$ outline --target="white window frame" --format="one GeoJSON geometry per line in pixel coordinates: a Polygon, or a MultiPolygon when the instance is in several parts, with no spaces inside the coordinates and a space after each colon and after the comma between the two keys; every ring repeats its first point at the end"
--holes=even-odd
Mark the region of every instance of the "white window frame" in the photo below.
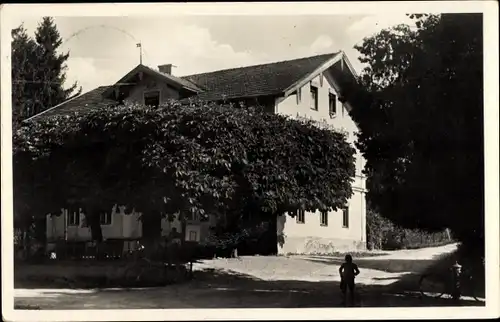
{"type": "Polygon", "coordinates": [[[296,222],[299,224],[305,224],[305,210],[297,210],[296,213],[296,222]],[[302,221],[301,219],[302,217],[302,221]]]}
{"type": "Polygon", "coordinates": [[[198,232],[194,230],[189,230],[188,235],[188,241],[198,241],[198,232]],[[192,238],[192,234],[194,234],[194,239],[192,238]]]}
{"type": "Polygon", "coordinates": [[[105,212],[107,213],[101,213],[99,219],[100,225],[104,226],[108,226],[112,225],[113,221],[113,217],[111,213],[109,212],[105,212]],[[108,224],[105,219],[103,222],[102,218],[109,218],[109,222],[108,224]]]}
{"type": "Polygon", "coordinates": [[[347,207],[342,210],[342,227],[345,228],[349,228],[349,207],[347,207]]]}
{"type": "Polygon", "coordinates": [[[334,93],[330,92],[329,93],[329,101],[328,105],[330,118],[332,119],[336,117],[337,115],[337,97],[334,93]],[[332,112],[331,106],[332,108],[332,101],[335,108],[335,111],[332,112]]]}
{"type": "Polygon", "coordinates": [[[79,227],[81,223],[80,216],[80,211],[76,212],[70,212],[68,209],[67,214],[67,225],[70,226],[74,226],[79,227]]]}
{"type": "Polygon", "coordinates": [[[319,92],[318,87],[314,85],[311,82],[310,87],[310,94],[311,102],[310,109],[314,111],[318,111],[319,109],[319,96],[318,98],[319,92]],[[313,93],[314,91],[315,96],[314,100],[313,98],[313,93]]]}
{"type": "Polygon", "coordinates": [[[162,95],[161,90],[157,89],[153,89],[155,90],[147,90],[143,91],[143,104],[146,105],[146,97],[148,94],[157,93],[158,93],[158,105],[162,104],[161,103],[161,99],[162,95]]]}
{"type": "Polygon", "coordinates": [[[320,214],[320,226],[324,226],[324,227],[328,226],[328,211],[321,211],[320,214]]]}

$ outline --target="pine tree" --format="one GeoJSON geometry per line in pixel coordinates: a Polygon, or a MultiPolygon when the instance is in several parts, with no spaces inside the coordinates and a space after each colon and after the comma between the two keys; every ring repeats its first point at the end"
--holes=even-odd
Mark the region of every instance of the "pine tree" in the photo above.
{"type": "Polygon", "coordinates": [[[66,80],[66,71],[67,67],[66,62],[69,57],[69,53],[58,53],[58,48],[62,45],[63,41],[57,29],[57,27],[52,17],[44,17],[39,24],[35,33],[35,39],[38,46],[38,51],[39,55],[38,59],[37,82],[38,95],[35,107],[35,113],[39,113],[47,109],[63,102],[72,96],[81,94],[81,87],[77,90],[78,86],[76,82],[66,89],[63,87],[66,80]]]}
{"type": "Polygon", "coordinates": [[[37,54],[38,47],[36,43],[32,38],[28,36],[27,32],[22,24],[11,31],[12,39],[11,45],[12,47],[12,69],[12,112],[13,124],[17,124],[21,120],[26,118],[34,114],[34,93],[36,93],[34,86],[36,78],[37,61],[38,53],[37,54]]]}
{"type": "Polygon", "coordinates": [[[34,39],[28,35],[27,31],[22,24],[18,27],[12,30],[12,90],[13,124],[39,113],[64,101],[71,97],[81,93],[81,87],[77,89],[77,83],[72,84],[69,88],[65,88],[67,61],[70,53],[57,53],[63,42],[52,17],[44,17],[38,26],[34,39]]]}

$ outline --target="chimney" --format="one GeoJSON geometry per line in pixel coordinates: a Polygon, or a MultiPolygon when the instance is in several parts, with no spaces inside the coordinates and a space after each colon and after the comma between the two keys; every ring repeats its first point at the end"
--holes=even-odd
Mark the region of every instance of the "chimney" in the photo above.
{"type": "Polygon", "coordinates": [[[171,75],[172,71],[172,69],[173,65],[171,64],[166,64],[162,65],[159,65],[158,68],[161,73],[163,73],[171,75]]]}

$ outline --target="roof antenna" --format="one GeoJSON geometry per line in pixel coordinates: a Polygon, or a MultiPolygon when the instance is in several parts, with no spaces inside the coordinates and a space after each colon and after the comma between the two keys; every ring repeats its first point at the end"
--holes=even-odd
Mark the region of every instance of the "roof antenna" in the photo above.
{"type": "Polygon", "coordinates": [[[136,44],[136,47],[140,49],[140,63],[142,66],[142,43],[140,42],[136,44]]]}

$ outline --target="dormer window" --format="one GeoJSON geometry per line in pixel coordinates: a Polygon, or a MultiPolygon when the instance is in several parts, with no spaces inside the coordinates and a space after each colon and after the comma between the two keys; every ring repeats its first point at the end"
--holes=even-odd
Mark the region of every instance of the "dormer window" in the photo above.
{"type": "Polygon", "coordinates": [[[148,106],[157,107],[160,105],[160,91],[147,91],[149,92],[144,92],[144,105],[148,106]]]}

